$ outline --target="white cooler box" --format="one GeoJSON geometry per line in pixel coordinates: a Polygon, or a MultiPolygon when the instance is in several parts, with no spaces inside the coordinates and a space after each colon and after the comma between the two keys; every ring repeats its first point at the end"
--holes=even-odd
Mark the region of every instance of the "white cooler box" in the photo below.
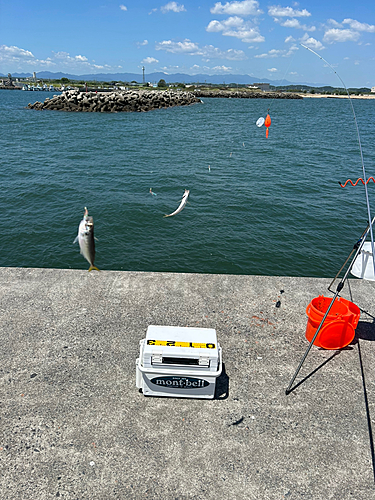
{"type": "Polygon", "coordinates": [[[189,398],[199,398],[214,399],[216,380],[222,372],[222,360],[221,349],[217,342],[215,329],[201,328],[158,326],[150,325],[147,330],[146,338],[140,341],[140,356],[136,361],[136,387],[142,390],[144,396],[159,396],[189,398]]]}

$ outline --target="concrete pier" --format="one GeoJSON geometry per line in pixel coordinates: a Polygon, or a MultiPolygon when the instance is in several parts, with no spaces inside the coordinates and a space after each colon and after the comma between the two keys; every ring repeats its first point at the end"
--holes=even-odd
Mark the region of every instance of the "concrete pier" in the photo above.
{"type": "Polygon", "coordinates": [[[372,428],[375,418],[374,283],[352,279],[347,282],[341,294],[356,303],[362,311],[354,342],[342,351],[328,351],[313,347],[296,381],[297,387],[286,397],[285,390],[308,344],[304,336],[307,320],[305,310],[311,299],[321,294],[328,296],[329,279],[281,277],[122,272],[91,272],[75,270],[0,268],[0,386],[0,499],[7,500],[64,498],[71,499],[196,499],[255,500],[306,499],[368,500],[374,497],[374,455],[372,428]],[[150,324],[206,327],[215,328],[223,351],[225,374],[217,382],[217,397],[213,400],[146,398],[135,387],[135,361],[139,354],[139,343],[150,324]]]}

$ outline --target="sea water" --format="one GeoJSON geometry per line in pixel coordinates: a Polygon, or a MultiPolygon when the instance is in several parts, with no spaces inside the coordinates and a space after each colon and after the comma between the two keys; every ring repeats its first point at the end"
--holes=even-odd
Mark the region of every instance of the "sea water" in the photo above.
{"type": "MultiPolygon", "coordinates": [[[[338,183],[363,176],[355,124],[349,101],[345,99],[266,100],[262,99],[202,99],[204,103],[140,113],[77,113],[29,110],[27,103],[53,96],[49,93],[0,90],[0,188],[1,229],[0,242],[0,266],[65,268],[86,269],[89,265],[80,254],[78,244],[73,244],[85,206],[94,219],[96,242],[96,265],[103,270],[119,270],[333,277],[341,266],[366,227],[368,221],[364,185],[340,187],[338,183]],[[185,189],[190,189],[189,202],[179,214],[169,218],[162,217],[177,209],[185,189]],[[254,125],[260,116],[265,116],[269,107],[272,121],[267,140],[264,127],[254,125]]],[[[353,104],[357,115],[367,176],[375,175],[375,100],[354,100],[353,104]]],[[[368,185],[371,209],[375,216],[375,185],[370,181],[368,185]]]]}

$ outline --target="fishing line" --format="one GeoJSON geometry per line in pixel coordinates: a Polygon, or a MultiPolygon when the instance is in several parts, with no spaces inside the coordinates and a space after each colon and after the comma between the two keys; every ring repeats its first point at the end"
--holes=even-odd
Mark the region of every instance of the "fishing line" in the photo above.
{"type": "MultiPolygon", "coordinates": [[[[286,70],[282,79],[281,78],[281,82],[286,79],[286,76],[294,60],[297,50],[294,50],[294,52],[289,64],[286,70]]],[[[277,97],[274,97],[271,102],[268,108],[268,112],[271,107],[272,104],[276,98],[277,97]]]]}
{"type": "MultiPolygon", "coordinates": [[[[265,125],[267,129],[266,134],[267,139],[268,137],[268,129],[271,124],[271,119],[269,115],[270,107],[271,109],[272,104],[276,98],[276,94],[272,99],[267,109],[266,118],[260,117],[256,122],[256,126],[259,127],[265,125]]],[[[281,81],[285,80],[287,74],[294,59],[296,52],[294,49],[294,53],[292,57],[281,81]]]]}
{"type": "Polygon", "coordinates": [[[344,87],[349,99],[354,118],[357,134],[358,143],[360,152],[364,183],[366,199],[367,208],[369,225],[370,225],[370,232],[372,252],[374,271],[375,274],[375,258],[374,243],[372,227],[372,221],[368,193],[367,185],[368,181],[366,175],[361,143],[359,129],[355,112],[351,97],[349,92],[344,82],[332,65],[316,52],[300,42],[300,45],[314,54],[323,61],[332,69],[339,79],[344,87]]]}

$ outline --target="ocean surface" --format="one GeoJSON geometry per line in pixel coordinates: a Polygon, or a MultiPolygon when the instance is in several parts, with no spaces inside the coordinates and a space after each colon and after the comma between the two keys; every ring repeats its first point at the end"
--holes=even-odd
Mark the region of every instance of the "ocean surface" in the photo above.
{"type": "MultiPolygon", "coordinates": [[[[0,91],[0,228],[0,266],[88,269],[89,265],[79,252],[79,244],[73,244],[86,205],[94,219],[96,242],[96,265],[103,270],[120,270],[328,277],[336,274],[365,228],[368,221],[364,185],[342,187],[337,183],[363,176],[355,124],[349,101],[341,99],[267,100],[225,99],[204,99],[202,104],[141,113],[75,113],[28,110],[27,103],[53,96],[48,92],[0,91]],[[265,136],[265,127],[258,128],[255,123],[260,116],[265,116],[269,107],[272,120],[268,140],[265,136]],[[190,189],[189,204],[178,214],[169,218],[162,217],[177,209],[185,189],[190,189]]],[[[375,176],[375,101],[354,100],[353,104],[359,126],[367,177],[375,176]]],[[[372,216],[375,216],[375,184],[371,181],[368,185],[372,216]]]]}

